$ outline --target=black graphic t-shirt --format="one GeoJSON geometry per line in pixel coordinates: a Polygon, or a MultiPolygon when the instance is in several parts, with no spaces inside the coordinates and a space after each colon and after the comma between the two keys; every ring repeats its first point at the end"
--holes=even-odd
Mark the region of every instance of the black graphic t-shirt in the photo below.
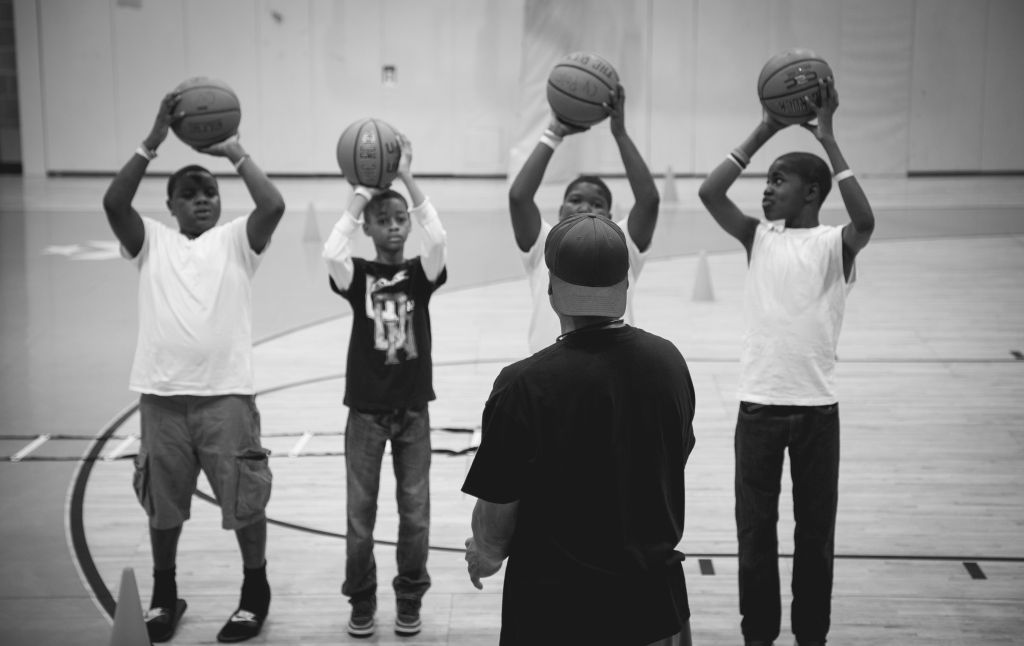
{"type": "Polygon", "coordinates": [[[330,288],[349,302],[353,310],[353,320],[348,352],[344,404],[352,408],[367,410],[401,408],[420,408],[435,398],[432,382],[431,329],[428,305],[432,293],[446,281],[447,270],[443,269],[433,284],[427,279],[418,256],[399,265],[387,265],[360,258],[353,258],[353,278],[348,290],[341,290],[331,278],[330,288]]]}

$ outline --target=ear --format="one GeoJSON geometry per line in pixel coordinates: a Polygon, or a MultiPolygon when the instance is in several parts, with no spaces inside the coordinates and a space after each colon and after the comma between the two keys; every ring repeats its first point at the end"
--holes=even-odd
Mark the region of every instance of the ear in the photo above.
{"type": "Polygon", "coordinates": [[[820,201],[821,186],[816,182],[810,182],[806,184],[805,193],[805,202],[819,203],[820,201]]]}

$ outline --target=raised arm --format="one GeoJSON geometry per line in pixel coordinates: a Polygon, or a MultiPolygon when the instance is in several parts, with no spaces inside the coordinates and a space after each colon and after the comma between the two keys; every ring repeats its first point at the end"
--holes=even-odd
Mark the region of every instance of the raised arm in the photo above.
{"type": "Polygon", "coordinates": [[[610,117],[610,128],[618,148],[635,201],[628,220],[628,228],[630,236],[641,252],[647,251],[653,237],[659,212],[660,196],[653,178],[646,164],[625,128],[625,92],[621,83],[606,107],[610,117]]]}
{"type": "Polygon", "coordinates": [[[239,136],[236,134],[223,141],[203,148],[199,152],[227,158],[232,163],[243,180],[255,206],[247,222],[247,234],[250,246],[256,253],[261,253],[269,243],[273,233],[285,212],[285,203],[281,194],[265,173],[256,163],[240,143],[239,136]]]}
{"type": "Polygon", "coordinates": [[[162,99],[153,127],[138,149],[114,177],[103,198],[103,205],[110,227],[121,244],[131,257],[135,257],[141,249],[144,241],[145,231],[141,217],[132,205],[133,200],[150,161],[155,158],[157,149],[166,138],[171,124],[176,116],[174,110],[178,100],[178,94],[168,93],[162,99]]]}
{"type": "Polygon", "coordinates": [[[406,187],[413,204],[410,212],[425,232],[420,255],[422,265],[427,279],[434,283],[446,265],[447,235],[435,209],[416,181],[411,170],[413,151],[411,142],[402,134],[398,134],[401,150],[398,175],[406,187]]]}
{"type": "Polygon", "coordinates": [[[471,524],[473,536],[465,541],[466,553],[465,558],[471,582],[478,590],[483,588],[480,579],[491,576],[499,571],[502,563],[508,555],[517,520],[518,502],[500,504],[478,499],[472,514],[471,524]]]}
{"type": "Polygon", "coordinates": [[[819,83],[822,100],[820,107],[809,101],[807,102],[816,115],[815,122],[801,125],[811,132],[822,145],[832,167],[840,193],[851,222],[843,228],[844,262],[847,278],[849,274],[849,267],[857,253],[867,245],[874,230],[875,220],[871,206],[860,184],[853,174],[838,145],[834,134],[833,119],[835,111],[838,107],[838,95],[832,79],[822,79],[819,83]]]}
{"type": "Polygon", "coordinates": [[[741,242],[749,257],[759,219],[745,215],[727,195],[729,189],[747,165],[754,154],[777,132],[784,126],[765,112],[762,120],[748,137],[723,160],[708,176],[700,186],[698,194],[703,204],[722,229],[741,242]]]}
{"type": "Polygon", "coordinates": [[[367,203],[381,189],[375,189],[359,186],[354,191],[349,199],[347,207],[329,234],[322,250],[322,257],[326,263],[329,275],[339,289],[343,291],[349,289],[354,273],[352,258],[352,238],[363,222],[362,213],[367,203]]]}
{"type": "Polygon", "coordinates": [[[509,190],[509,206],[513,231],[517,245],[521,251],[528,251],[535,243],[539,235],[541,227],[541,213],[535,202],[535,197],[554,151],[565,136],[581,132],[587,129],[566,124],[552,115],[549,125],[515,178],[509,190]]]}

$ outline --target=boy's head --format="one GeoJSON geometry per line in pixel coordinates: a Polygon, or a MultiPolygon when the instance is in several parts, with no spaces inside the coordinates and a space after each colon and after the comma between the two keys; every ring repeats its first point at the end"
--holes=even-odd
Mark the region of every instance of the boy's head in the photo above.
{"type": "Polygon", "coordinates": [[[378,254],[395,254],[402,251],[411,230],[411,221],[408,209],[408,203],[403,195],[391,189],[386,189],[375,195],[367,202],[363,212],[364,217],[363,232],[372,239],[378,254]]]}
{"type": "Polygon", "coordinates": [[[603,180],[596,176],[590,175],[581,175],[569,183],[565,191],[562,204],[559,211],[559,220],[563,220],[576,215],[586,213],[592,213],[611,219],[612,194],[610,190],[603,180]]]}
{"type": "Polygon", "coordinates": [[[217,225],[221,212],[221,203],[218,182],[209,170],[199,165],[189,165],[180,169],[170,176],[167,185],[167,206],[171,214],[179,222],[179,230],[188,237],[194,238],[217,225]]]}
{"type": "Polygon", "coordinates": [[[826,162],[814,154],[802,152],[792,152],[778,157],[769,168],[762,206],[767,220],[784,220],[788,223],[806,213],[814,214],[815,218],[831,188],[831,172],[826,162]]]}

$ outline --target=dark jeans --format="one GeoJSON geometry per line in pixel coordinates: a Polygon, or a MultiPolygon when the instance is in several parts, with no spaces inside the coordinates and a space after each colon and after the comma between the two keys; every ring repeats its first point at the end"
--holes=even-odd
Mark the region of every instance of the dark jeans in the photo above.
{"type": "Polygon", "coordinates": [[[375,524],[382,461],[387,441],[391,441],[393,467],[397,483],[396,494],[399,522],[396,556],[398,573],[393,582],[396,598],[419,601],[432,583],[426,568],[429,545],[430,502],[429,493],[429,470],[431,459],[429,412],[425,406],[422,410],[401,409],[385,412],[369,412],[350,409],[345,436],[345,461],[347,472],[347,511],[346,576],[341,591],[354,601],[375,597],[377,586],[373,533],[375,524]]]}
{"type": "Polygon", "coordinates": [[[741,402],[735,434],[735,474],[736,518],[739,549],[739,594],[742,632],[746,640],[774,640],[780,634],[781,608],[777,537],[778,507],[785,450],[789,451],[795,521],[791,619],[793,632],[799,641],[826,639],[830,624],[835,527],[837,509],[840,444],[838,404],[819,406],[773,406],[741,402]]]}

